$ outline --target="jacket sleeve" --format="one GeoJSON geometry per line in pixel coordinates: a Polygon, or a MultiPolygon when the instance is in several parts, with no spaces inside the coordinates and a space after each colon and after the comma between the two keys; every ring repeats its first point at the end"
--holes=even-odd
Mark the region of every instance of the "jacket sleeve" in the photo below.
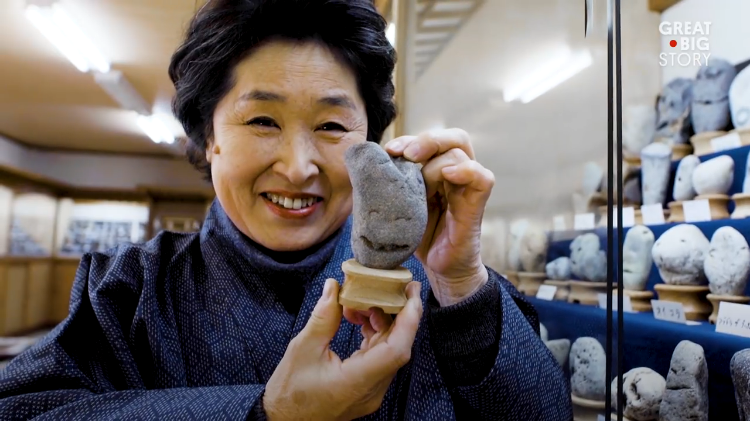
{"type": "Polygon", "coordinates": [[[68,317],[36,345],[15,358],[0,374],[0,420],[53,419],[198,419],[245,420],[263,416],[255,410],[264,390],[264,385],[249,385],[149,390],[141,374],[145,371],[141,361],[134,358],[138,353],[128,335],[139,298],[139,275],[133,274],[134,279],[129,282],[121,282],[105,295],[120,298],[108,301],[90,291],[103,287],[99,283],[109,269],[109,261],[117,257],[98,254],[84,256],[77,272],[72,292],[68,317]]]}

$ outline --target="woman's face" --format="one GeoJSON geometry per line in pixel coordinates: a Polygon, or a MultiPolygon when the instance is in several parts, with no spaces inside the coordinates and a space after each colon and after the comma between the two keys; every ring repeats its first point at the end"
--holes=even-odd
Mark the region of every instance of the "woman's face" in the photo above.
{"type": "Polygon", "coordinates": [[[300,43],[273,41],[260,47],[235,67],[235,86],[218,104],[213,120],[213,137],[207,149],[207,158],[210,162],[214,187],[221,205],[238,229],[257,243],[276,251],[302,250],[316,244],[334,233],[344,222],[351,211],[351,186],[344,160],[344,152],[350,145],[366,141],[367,121],[365,106],[358,90],[354,73],[339,62],[327,48],[314,42],[300,43]]]}

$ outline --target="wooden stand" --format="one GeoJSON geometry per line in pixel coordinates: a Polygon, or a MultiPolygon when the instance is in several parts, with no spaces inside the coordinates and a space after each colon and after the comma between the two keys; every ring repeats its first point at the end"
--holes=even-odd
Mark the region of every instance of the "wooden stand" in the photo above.
{"type": "Polygon", "coordinates": [[[517,288],[519,284],[518,273],[519,272],[513,271],[506,271],[504,274],[509,281],[517,288]]]}
{"type": "Polygon", "coordinates": [[[708,286],[669,285],[667,284],[658,284],[654,286],[660,300],[665,301],[679,302],[683,304],[686,319],[697,321],[705,321],[711,313],[712,307],[706,298],[709,291],[708,286]]]}
{"type": "Polygon", "coordinates": [[[670,215],[666,222],[671,223],[683,222],[685,221],[682,203],[682,201],[675,201],[668,204],[670,215]]]}
{"type": "Polygon", "coordinates": [[[598,305],[598,293],[607,293],[607,282],[599,282],[577,281],[572,280],[568,281],[570,292],[568,298],[568,303],[576,303],[584,305],[598,305]]]}
{"type": "Polygon", "coordinates": [[[720,295],[708,294],[707,298],[713,306],[713,310],[709,318],[709,323],[715,324],[717,319],[720,305],[721,302],[727,302],[741,304],[746,304],[750,303],[750,297],[740,296],[734,296],[720,295]]]}
{"type": "Polygon", "coordinates": [[[595,401],[578,397],[572,394],[571,393],[571,398],[573,405],[574,421],[597,421],[599,414],[602,414],[606,406],[606,401],[595,401]]]}
{"type": "Polygon", "coordinates": [[[519,283],[517,287],[518,291],[528,296],[535,296],[539,288],[542,284],[546,278],[546,273],[522,272],[518,272],[518,277],[519,283]]]}
{"type": "Polygon", "coordinates": [[[632,167],[640,167],[641,165],[641,160],[640,156],[624,154],[623,161],[632,167]]]}
{"type": "Polygon", "coordinates": [[[738,193],[730,197],[735,202],[735,208],[731,215],[731,219],[742,219],[750,217],[750,194],[744,193],[738,193]]]}
{"type": "Polygon", "coordinates": [[[693,151],[693,146],[686,144],[671,144],[672,154],[672,158],[671,156],[672,161],[678,161],[685,157],[685,156],[690,155],[693,151]]]}
{"type": "MultiPolygon", "coordinates": [[[[624,295],[630,298],[630,300],[633,311],[638,312],[651,312],[652,310],[651,300],[652,300],[654,295],[652,291],[642,291],[630,290],[624,289],[624,295]]],[[[618,293],[617,288],[613,292],[614,297],[617,297],[618,293]]]]}
{"type": "Polygon", "coordinates": [[[339,295],[339,303],[345,307],[365,311],[371,308],[381,308],[386,314],[398,314],[407,302],[405,291],[406,287],[412,280],[412,273],[407,269],[402,267],[392,270],[373,269],[364,266],[353,259],[349,259],[342,264],[342,269],[345,275],[345,280],[339,295]]]}
{"type": "Polygon", "coordinates": [[[635,225],[643,225],[642,211],[640,209],[636,209],[634,212],[634,219],[635,225]]]}
{"type": "Polygon", "coordinates": [[[729,218],[728,208],[729,196],[722,194],[706,194],[704,195],[700,195],[695,198],[695,200],[708,200],[709,204],[710,212],[711,216],[711,220],[716,220],[725,219],[729,218]]]}
{"type": "Polygon", "coordinates": [[[559,301],[567,301],[570,292],[569,285],[569,281],[553,280],[544,280],[543,284],[557,287],[556,294],[555,292],[554,300],[559,301]]]}
{"type": "Polygon", "coordinates": [[[711,141],[712,139],[728,134],[724,131],[713,131],[711,132],[706,132],[693,135],[690,139],[690,143],[692,144],[694,151],[694,155],[701,156],[713,153],[714,151],[711,141]]]}

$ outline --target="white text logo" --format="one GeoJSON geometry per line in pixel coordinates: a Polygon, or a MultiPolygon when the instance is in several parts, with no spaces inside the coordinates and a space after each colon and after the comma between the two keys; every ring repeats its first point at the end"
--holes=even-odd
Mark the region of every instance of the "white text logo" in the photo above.
{"type": "Polygon", "coordinates": [[[660,23],[659,28],[661,35],[670,39],[669,45],[674,51],[660,53],[659,58],[660,66],[707,66],[711,54],[709,51],[709,38],[711,26],[711,22],[671,22],[665,21],[660,23]]]}

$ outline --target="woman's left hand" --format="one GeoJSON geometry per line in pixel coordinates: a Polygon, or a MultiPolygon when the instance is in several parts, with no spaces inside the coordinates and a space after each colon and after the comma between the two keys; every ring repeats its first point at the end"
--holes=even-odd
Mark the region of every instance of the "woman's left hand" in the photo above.
{"type": "Polygon", "coordinates": [[[427,192],[428,216],[427,228],[422,241],[415,254],[423,265],[430,281],[433,293],[442,307],[458,303],[471,296],[487,282],[488,274],[480,255],[480,236],[483,213],[495,181],[493,173],[477,162],[467,133],[459,129],[432,130],[418,136],[402,136],[387,143],[386,150],[393,156],[402,156],[411,161],[424,164],[422,170],[427,192]]]}

